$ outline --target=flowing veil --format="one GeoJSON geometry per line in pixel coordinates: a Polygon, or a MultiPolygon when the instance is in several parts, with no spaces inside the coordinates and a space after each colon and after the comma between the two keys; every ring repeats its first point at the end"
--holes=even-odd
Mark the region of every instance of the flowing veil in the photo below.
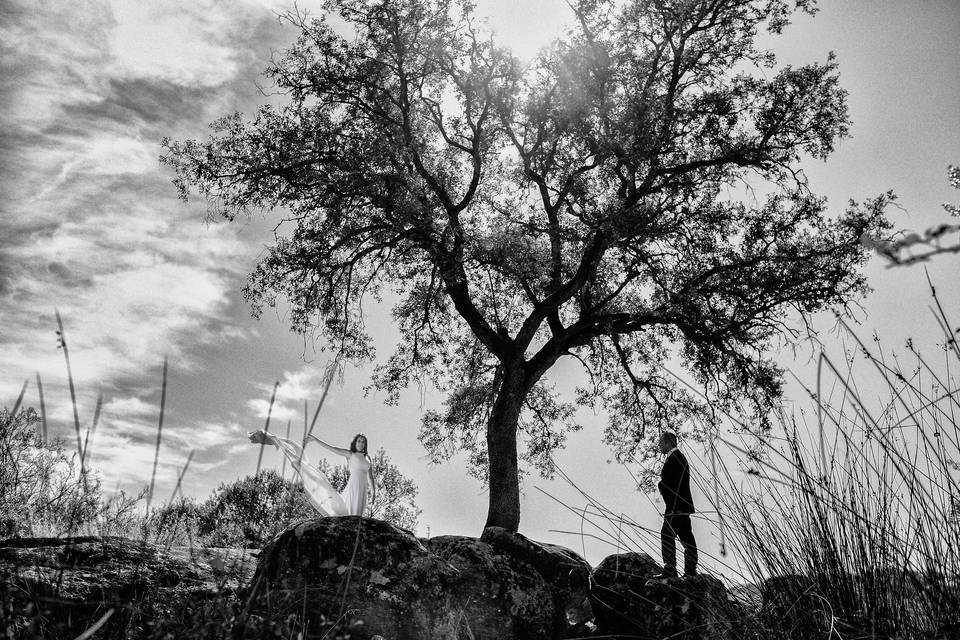
{"type": "Polygon", "coordinates": [[[310,463],[303,448],[295,442],[270,434],[269,439],[286,457],[293,467],[299,474],[303,483],[304,489],[312,505],[324,516],[342,516],[349,515],[349,509],[342,495],[338,493],[320,470],[310,463]]]}

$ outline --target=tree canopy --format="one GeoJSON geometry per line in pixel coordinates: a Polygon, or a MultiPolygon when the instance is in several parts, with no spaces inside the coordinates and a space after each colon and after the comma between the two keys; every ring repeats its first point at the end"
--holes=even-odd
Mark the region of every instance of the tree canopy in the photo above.
{"type": "Polygon", "coordinates": [[[594,406],[610,415],[604,438],[622,459],[651,452],[650,437],[709,414],[707,403],[685,390],[662,366],[679,362],[714,405],[739,414],[760,429],[781,392],[782,373],[766,351],[778,338],[796,335],[790,317],[843,308],[868,288],[858,266],[867,258],[859,237],[884,235],[886,195],[828,217],[825,200],[811,191],[799,166],[802,157],[825,159],[849,128],[847,108],[835,58],[798,67],[778,67],[773,55],[756,45],[759,30],[781,31],[794,11],[814,11],[810,0],[576,0],[568,33],[525,66],[483,29],[467,0],[328,0],[326,10],[342,20],[288,15],[301,34],[266,70],[285,103],[261,108],[250,121],[235,113],[217,121],[208,140],[167,141],[163,160],[173,166],[182,195],[199,190],[213,213],[231,219],[243,213],[275,209],[283,220],[244,291],[256,312],[285,298],[297,331],[315,331],[345,357],[357,360],[375,357],[361,318],[364,298],[390,295],[402,340],[376,371],[373,383],[392,399],[414,379],[431,383],[446,394],[443,410],[425,413],[418,437],[438,461],[466,449],[476,474],[490,483],[488,525],[519,526],[519,459],[549,474],[552,454],[576,426],[575,405],[594,406]],[[575,398],[558,396],[545,374],[563,357],[576,358],[587,373],[575,398]]]}

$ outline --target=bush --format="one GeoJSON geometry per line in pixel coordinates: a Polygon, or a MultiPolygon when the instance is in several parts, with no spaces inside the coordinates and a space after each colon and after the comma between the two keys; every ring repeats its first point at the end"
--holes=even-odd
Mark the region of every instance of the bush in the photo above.
{"type": "Polygon", "coordinates": [[[106,499],[102,494],[99,476],[89,472],[81,474],[76,452],[67,454],[65,442],[58,438],[44,443],[38,432],[39,417],[34,409],[28,408],[12,414],[6,409],[0,410],[0,536],[60,535],[81,533],[126,534],[136,525],[134,509],[139,499],[121,492],[113,499],[106,499]]]}
{"type": "MultiPolygon", "coordinates": [[[[409,530],[415,530],[421,511],[415,501],[418,489],[414,482],[402,475],[398,468],[393,464],[382,447],[371,457],[372,465],[377,484],[377,498],[369,504],[370,516],[409,530]]],[[[343,489],[340,485],[335,484],[339,491],[343,489]]],[[[346,485],[346,476],[342,484],[346,485]]]]}
{"type": "MultiPolygon", "coordinates": [[[[154,520],[157,534],[182,542],[187,531],[194,531],[208,547],[259,547],[296,521],[317,517],[317,513],[308,500],[301,482],[284,479],[274,470],[263,470],[258,473],[230,483],[222,483],[207,500],[200,504],[186,501],[159,509],[154,520]],[[177,525],[179,517],[186,522],[177,525]],[[183,531],[178,539],[175,531],[183,531]]],[[[377,499],[368,503],[368,515],[406,529],[415,529],[420,512],[415,502],[418,487],[403,475],[381,448],[371,459],[377,483],[377,499]]],[[[350,477],[345,465],[332,466],[324,459],[317,465],[337,491],[343,491],[350,477]]]]}
{"type": "Polygon", "coordinates": [[[208,499],[199,506],[196,517],[198,531],[205,545],[215,547],[260,547],[295,521],[315,517],[316,513],[308,501],[301,485],[282,478],[277,471],[269,469],[233,482],[221,484],[208,499]]]}
{"type": "Polygon", "coordinates": [[[182,497],[152,510],[145,524],[146,528],[146,538],[156,544],[167,547],[174,546],[202,546],[199,528],[202,512],[202,506],[192,499],[182,497]]]}
{"type": "MultiPolygon", "coordinates": [[[[264,470],[236,481],[221,484],[206,501],[181,498],[154,509],[146,518],[137,510],[147,491],[131,496],[122,491],[109,500],[102,495],[100,478],[92,471],[81,474],[77,453],[67,453],[65,442],[60,438],[44,443],[38,432],[39,418],[33,409],[25,409],[13,415],[4,408],[0,412],[0,537],[80,534],[142,536],[158,545],[171,546],[258,547],[296,521],[316,517],[300,482],[284,479],[274,470],[264,470]]],[[[368,503],[369,515],[410,530],[415,529],[420,512],[415,502],[417,487],[403,475],[381,448],[372,458],[378,486],[377,500],[368,503]]],[[[333,466],[322,459],[319,466],[337,491],[343,491],[349,476],[345,465],[333,466]]]]}

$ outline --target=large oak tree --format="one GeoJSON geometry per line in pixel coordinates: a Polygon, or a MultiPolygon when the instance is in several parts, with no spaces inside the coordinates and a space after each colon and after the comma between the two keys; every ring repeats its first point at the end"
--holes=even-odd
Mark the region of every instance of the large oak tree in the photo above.
{"type": "Polygon", "coordinates": [[[808,0],[581,0],[572,4],[572,28],[526,67],[480,27],[467,0],[328,0],[327,10],[338,19],[288,16],[301,32],[293,47],[276,57],[267,72],[285,102],[260,109],[251,121],[234,114],[217,121],[208,141],[165,142],[183,197],[196,188],[218,216],[274,210],[283,222],[244,291],[256,310],[285,298],[296,330],[317,332],[348,359],[374,357],[361,317],[364,297],[390,293],[402,339],[373,380],[392,399],[414,379],[430,381],[445,393],[445,408],[425,414],[419,438],[437,460],[466,449],[478,475],[489,482],[488,526],[519,527],[519,458],[549,474],[552,453],[575,425],[575,404],[596,406],[610,415],[604,438],[622,458],[650,449],[648,440],[661,430],[706,414],[706,403],[685,391],[662,365],[679,362],[712,402],[761,426],[781,391],[782,373],[764,352],[779,338],[795,336],[794,322],[822,309],[840,311],[867,287],[858,269],[866,257],[858,238],[885,233],[884,197],[830,217],[798,168],[802,157],[825,158],[848,130],[848,116],[835,61],[781,68],[755,41],[762,30],[778,33],[794,10],[813,10],[808,0]],[[564,356],[578,359],[589,375],[575,398],[559,397],[544,375],[564,356]]]}

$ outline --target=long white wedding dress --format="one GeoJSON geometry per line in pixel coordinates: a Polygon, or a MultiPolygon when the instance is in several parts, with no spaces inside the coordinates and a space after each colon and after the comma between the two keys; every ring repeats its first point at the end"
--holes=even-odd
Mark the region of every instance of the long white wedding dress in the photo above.
{"type": "Polygon", "coordinates": [[[310,463],[301,446],[293,441],[270,434],[265,434],[267,441],[272,443],[283,453],[300,476],[306,493],[312,505],[324,516],[363,515],[367,499],[368,478],[371,462],[365,454],[358,452],[351,452],[346,455],[350,474],[347,484],[342,493],[338,493],[320,470],[310,463]]]}

